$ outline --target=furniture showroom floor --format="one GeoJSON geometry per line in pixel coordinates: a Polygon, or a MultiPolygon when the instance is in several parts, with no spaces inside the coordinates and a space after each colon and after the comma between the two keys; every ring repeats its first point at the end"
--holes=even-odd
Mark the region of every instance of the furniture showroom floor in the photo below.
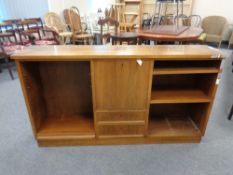
{"type": "Polygon", "coordinates": [[[151,174],[162,175],[225,175],[233,174],[233,121],[228,121],[227,116],[233,101],[233,84],[232,63],[231,51],[227,50],[222,50],[227,57],[223,63],[224,70],[211,116],[206,135],[200,144],[171,144],[115,146],[72,147],[58,148],[39,148],[33,138],[20,85],[18,78],[12,81],[6,69],[0,74],[0,174],[9,175],[53,175],[70,175],[77,174],[84,175],[88,174],[103,175],[132,175],[147,175],[151,174]]]}

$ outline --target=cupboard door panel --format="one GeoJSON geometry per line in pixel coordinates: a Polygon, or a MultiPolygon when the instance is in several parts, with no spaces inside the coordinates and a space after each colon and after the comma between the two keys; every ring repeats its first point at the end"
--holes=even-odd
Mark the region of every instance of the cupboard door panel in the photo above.
{"type": "Polygon", "coordinates": [[[148,109],[149,101],[150,82],[152,78],[152,61],[143,61],[143,64],[141,66],[135,61],[137,60],[131,61],[120,61],[122,60],[116,61],[94,61],[93,64],[94,88],[95,88],[95,99],[96,105],[95,103],[96,110],[129,110],[137,109],[138,110],[143,109],[148,109]]]}

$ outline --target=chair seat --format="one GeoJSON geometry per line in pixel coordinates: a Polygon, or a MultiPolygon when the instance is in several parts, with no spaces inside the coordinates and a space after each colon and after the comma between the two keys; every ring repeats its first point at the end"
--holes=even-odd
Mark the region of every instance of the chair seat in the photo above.
{"type": "Polygon", "coordinates": [[[72,36],[72,32],[62,32],[58,34],[60,35],[58,36],[65,37],[71,37],[72,36]]]}
{"type": "Polygon", "coordinates": [[[77,39],[81,39],[92,38],[94,36],[91,34],[79,34],[72,36],[77,39]]]}
{"type": "Polygon", "coordinates": [[[24,46],[22,45],[7,45],[9,46],[4,46],[4,49],[7,55],[11,55],[15,52],[19,50],[23,50],[24,48],[24,46]]]}
{"type": "Polygon", "coordinates": [[[35,45],[56,45],[57,43],[53,40],[36,40],[35,43],[35,45]]]}
{"type": "Polygon", "coordinates": [[[221,36],[219,35],[211,34],[207,34],[206,39],[207,42],[220,42],[221,40],[221,36]]]}

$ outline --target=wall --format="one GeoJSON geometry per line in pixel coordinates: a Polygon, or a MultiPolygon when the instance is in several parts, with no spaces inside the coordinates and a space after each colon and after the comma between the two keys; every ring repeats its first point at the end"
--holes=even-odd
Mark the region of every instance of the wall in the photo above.
{"type": "Polygon", "coordinates": [[[194,0],[193,5],[193,12],[194,14],[198,14],[204,17],[212,15],[218,15],[226,17],[230,23],[233,23],[233,17],[232,13],[233,1],[231,0],[194,0]]]}
{"type": "Polygon", "coordinates": [[[0,6],[1,5],[0,9],[4,15],[0,18],[5,19],[11,19],[22,18],[39,17],[43,17],[46,12],[47,14],[48,10],[48,4],[47,0],[0,0],[1,2],[0,6]]]}
{"type": "MultiPolygon", "coordinates": [[[[207,16],[216,15],[223,16],[227,18],[229,24],[233,24],[233,17],[232,13],[233,1],[231,0],[194,0],[193,5],[193,14],[197,14],[201,16],[203,18],[207,16]]],[[[231,34],[233,26],[231,25],[226,25],[225,28],[224,36],[223,40],[228,40],[231,34]]]]}
{"type": "Polygon", "coordinates": [[[63,13],[62,12],[65,8],[69,8],[72,6],[77,6],[80,11],[81,15],[87,14],[93,12],[97,12],[98,8],[102,8],[103,9],[110,6],[114,1],[115,0],[99,0],[101,1],[93,0],[59,0],[59,2],[58,4],[58,0],[48,0],[48,2],[49,10],[55,12],[59,14],[63,13]]]}

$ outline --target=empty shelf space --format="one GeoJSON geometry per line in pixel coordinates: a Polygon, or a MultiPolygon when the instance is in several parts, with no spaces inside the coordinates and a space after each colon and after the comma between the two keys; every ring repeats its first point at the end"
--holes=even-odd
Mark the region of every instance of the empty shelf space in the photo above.
{"type": "Polygon", "coordinates": [[[93,118],[92,116],[80,115],[76,115],[74,116],[64,116],[57,118],[59,117],[47,117],[42,123],[37,135],[38,137],[49,136],[81,136],[85,137],[85,136],[89,137],[93,137],[95,136],[94,129],[94,123],[92,119],[93,118]]]}
{"type": "Polygon", "coordinates": [[[219,73],[220,71],[220,67],[221,61],[219,60],[211,60],[205,61],[207,60],[204,60],[200,61],[155,61],[154,68],[154,75],[179,74],[198,74],[219,73]]]}
{"type": "Polygon", "coordinates": [[[183,68],[158,68],[154,69],[154,70],[153,74],[156,75],[165,75],[182,74],[203,74],[214,73],[218,73],[221,71],[217,68],[211,67],[187,67],[183,68]]]}
{"type": "Polygon", "coordinates": [[[169,116],[165,117],[157,116],[150,116],[149,127],[149,136],[160,137],[199,137],[201,136],[201,132],[200,131],[196,125],[189,116],[182,116],[176,115],[178,116],[169,116]]]}
{"type": "Polygon", "coordinates": [[[156,90],[152,91],[151,98],[151,104],[157,104],[176,103],[202,103],[211,102],[211,98],[208,97],[203,91],[194,89],[189,89],[185,90],[181,89],[182,90],[177,89],[175,90],[156,90]]]}

